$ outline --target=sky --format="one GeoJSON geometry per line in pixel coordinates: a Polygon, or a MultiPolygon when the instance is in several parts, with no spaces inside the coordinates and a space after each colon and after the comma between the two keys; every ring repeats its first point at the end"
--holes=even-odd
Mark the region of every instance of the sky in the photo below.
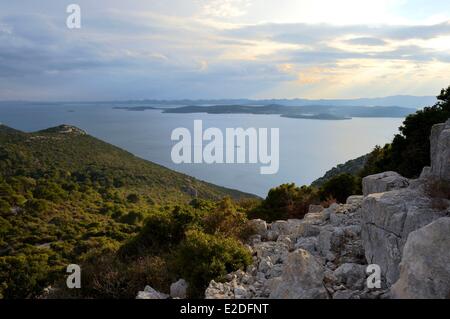
{"type": "Polygon", "coordinates": [[[0,1],[0,100],[86,100],[255,98],[344,98],[377,97],[402,94],[417,95],[437,95],[442,87],[450,86],[450,0],[185,0],[72,0],[0,1]],[[81,29],[70,29],[66,27],[67,6],[74,3],[81,7],[81,29]]]}

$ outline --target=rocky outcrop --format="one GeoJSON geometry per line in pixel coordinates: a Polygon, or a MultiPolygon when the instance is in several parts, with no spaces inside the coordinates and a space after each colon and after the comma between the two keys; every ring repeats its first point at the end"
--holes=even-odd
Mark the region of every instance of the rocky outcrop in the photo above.
{"type": "Polygon", "coordinates": [[[426,226],[410,234],[404,248],[402,260],[400,266],[400,275],[399,279],[392,288],[392,294],[394,298],[400,298],[404,299],[409,298],[417,299],[438,298],[450,298],[450,255],[449,251],[450,245],[450,217],[441,218],[426,226]]]}
{"type": "Polygon", "coordinates": [[[380,265],[384,279],[388,285],[392,285],[399,277],[399,264],[401,260],[403,248],[410,233],[428,224],[438,218],[445,216],[447,212],[437,210],[432,207],[432,199],[427,196],[424,192],[418,189],[402,189],[389,192],[371,194],[364,199],[362,206],[362,239],[364,243],[365,254],[367,261],[371,264],[376,264],[380,265]]]}
{"type": "Polygon", "coordinates": [[[169,297],[170,296],[157,291],[151,287],[150,286],[146,286],[144,290],[145,291],[139,291],[137,295],[136,299],[168,299],[169,297]]]}
{"type": "MultiPolygon", "coordinates": [[[[362,205],[362,239],[364,243],[365,254],[368,262],[378,264],[381,268],[384,281],[389,287],[399,279],[401,262],[405,245],[408,239],[409,234],[429,224],[435,220],[448,215],[449,211],[444,206],[435,204],[437,199],[430,195],[428,189],[430,184],[437,183],[450,183],[450,175],[446,175],[450,168],[450,120],[445,124],[438,124],[433,127],[430,139],[431,147],[431,168],[425,168],[420,178],[410,182],[407,188],[400,182],[402,178],[397,174],[388,173],[390,182],[385,181],[380,184],[382,174],[367,177],[363,179],[363,185],[368,196],[364,198],[362,205]],[[380,193],[378,190],[387,185],[391,185],[393,190],[380,193]]],[[[446,199],[442,199],[445,205],[446,199]]]]}
{"type": "Polygon", "coordinates": [[[187,298],[188,283],[183,279],[181,279],[176,282],[171,284],[170,289],[170,297],[174,298],[175,299],[183,299],[187,298]]]}
{"type": "Polygon", "coordinates": [[[334,204],[327,208],[313,205],[302,220],[276,221],[270,225],[259,219],[250,222],[256,233],[250,240],[250,248],[253,253],[253,264],[246,269],[228,275],[224,283],[211,282],[205,294],[207,298],[331,298],[335,299],[368,298],[450,298],[450,207],[449,194],[443,194],[444,198],[436,198],[447,191],[430,194],[429,185],[433,183],[450,185],[450,121],[434,126],[431,135],[431,167],[425,168],[419,179],[409,180],[394,172],[387,172],[363,178],[363,196],[350,196],[345,204],[334,204]],[[381,271],[381,289],[367,288],[367,264],[376,264],[381,271]]]}
{"type": "Polygon", "coordinates": [[[139,291],[135,299],[170,299],[168,298],[177,299],[183,299],[187,298],[187,292],[189,285],[184,279],[181,279],[176,282],[171,284],[170,289],[170,295],[160,292],[156,290],[150,286],[146,285],[144,291],[139,291]]]}
{"type": "Polygon", "coordinates": [[[302,249],[298,249],[288,255],[286,262],[283,267],[281,276],[272,281],[271,286],[271,292],[269,297],[275,299],[321,299],[328,298],[327,292],[323,284],[324,274],[324,267],[318,258],[312,255],[308,252],[302,249]]]}
{"type": "MultiPolygon", "coordinates": [[[[261,231],[250,239],[250,247],[253,253],[253,264],[244,271],[240,270],[227,276],[225,282],[211,282],[205,293],[206,298],[222,299],[231,298],[377,298],[385,291],[377,290],[371,291],[365,288],[364,283],[366,278],[365,269],[366,268],[363,247],[360,236],[360,212],[363,196],[351,196],[345,204],[334,204],[325,209],[320,206],[311,206],[309,212],[302,220],[292,219],[285,221],[278,221],[267,225],[266,233],[262,232],[264,227],[256,227],[261,231]]],[[[265,225],[259,220],[250,221],[250,225],[265,225]]]]}
{"type": "Polygon", "coordinates": [[[46,129],[46,130],[41,131],[39,132],[46,133],[53,133],[64,134],[83,135],[87,135],[86,131],[83,130],[77,127],[70,125],[65,124],[55,127],[46,129]]]}
{"type": "Polygon", "coordinates": [[[374,193],[381,193],[397,189],[404,188],[409,186],[409,180],[395,172],[390,171],[372,175],[363,178],[362,185],[363,195],[367,196],[374,193]]]}

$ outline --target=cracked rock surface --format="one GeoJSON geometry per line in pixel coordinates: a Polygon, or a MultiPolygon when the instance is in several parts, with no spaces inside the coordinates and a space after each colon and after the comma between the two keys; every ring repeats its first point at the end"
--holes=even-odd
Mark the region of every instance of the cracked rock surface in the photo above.
{"type": "Polygon", "coordinates": [[[302,220],[277,221],[271,224],[258,220],[249,221],[255,227],[256,235],[252,237],[249,246],[253,253],[253,263],[245,271],[241,270],[228,275],[225,282],[211,282],[205,293],[205,298],[322,298],[345,299],[406,298],[450,298],[450,194],[437,195],[430,193],[430,185],[450,185],[450,121],[433,127],[430,139],[431,145],[431,167],[425,167],[418,180],[409,180],[394,172],[387,172],[365,177],[363,181],[363,196],[350,196],[345,204],[333,204],[329,208],[313,205],[302,220]],[[377,264],[381,271],[381,289],[368,289],[366,268],[368,264],[377,264]]]}

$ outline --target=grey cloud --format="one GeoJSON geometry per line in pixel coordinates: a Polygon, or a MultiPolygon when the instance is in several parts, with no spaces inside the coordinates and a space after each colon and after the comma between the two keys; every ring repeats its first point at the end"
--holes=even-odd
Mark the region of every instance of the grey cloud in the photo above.
{"type": "Polygon", "coordinates": [[[65,29],[65,14],[55,15],[30,14],[0,15],[0,93],[15,90],[32,94],[43,92],[64,98],[76,93],[85,92],[80,98],[100,96],[115,98],[134,98],[157,97],[168,98],[201,97],[205,98],[254,95],[289,81],[295,80],[296,75],[280,71],[276,64],[289,63],[310,66],[336,66],[337,61],[345,59],[403,59],[422,62],[436,60],[450,62],[449,54],[414,46],[400,46],[388,52],[379,52],[370,49],[364,53],[336,49],[328,45],[329,41],[352,35],[348,44],[385,45],[388,40],[400,40],[413,38],[427,39],[450,33],[450,25],[446,23],[430,26],[334,26],[326,24],[270,24],[256,25],[227,30],[221,30],[216,27],[207,27],[198,21],[178,20],[173,23],[154,15],[136,17],[132,14],[90,14],[86,9],[87,14],[83,17],[81,30],[73,31],[65,29]],[[306,44],[308,49],[278,51],[268,55],[257,55],[255,60],[249,61],[237,59],[229,60],[222,58],[224,48],[231,52],[252,45],[254,40],[269,40],[283,43],[306,44]],[[208,63],[207,68],[200,68],[204,60],[208,63]]]}
{"type": "Polygon", "coordinates": [[[270,39],[275,41],[298,44],[312,44],[348,35],[356,35],[359,37],[376,39],[382,41],[389,39],[396,40],[419,39],[431,39],[439,36],[450,35],[450,23],[447,22],[433,25],[401,26],[384,25],[380,26],[360,25],[337,26],[328,24],[306,24],[302,23],[290,24],[275,24],[271,23],[267,24],[247,26],[231,30],[223,31],[226,35],[239,38],[247,38],[252,39],[256,38],[263,39],[270,39]]]}
{"type": "Polygon", "coordinates": [[[274,59],[278,58],[280,62],[287,63],[296,63],[306,65],[318,65],[331,64],[339,60],[354,59],[368,59],[391,60],[405,60],[415,62],[426,62],[436,60],[444,62],[450,62],[450,54],[448,53],[438,52],[417,46],[407,45],[409,46],[400,46],[392,50],[380,52],[378,51],[354,52],[347,51],[322,45],[316,47],[312,50],[286,50],[281,53],[279,52],[277,56],[269,57],[269,59],[274,59]]]}
{"type": "Polygon", "coordinates": [[[377,46],[385,45],[387,43],[384,40],[372,37],[359,37],[357,38],[353,38],[346,41],[348,44],[357,45],[376,46],[377,46]]]}

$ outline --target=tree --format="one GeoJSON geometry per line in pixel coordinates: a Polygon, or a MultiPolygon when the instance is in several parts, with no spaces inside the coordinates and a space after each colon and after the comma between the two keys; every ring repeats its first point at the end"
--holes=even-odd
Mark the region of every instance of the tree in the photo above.
{"type": "Polygon", "coordinates": [[[190,291],[191,297],[203,297],[204,291],[211,280],[220,278],[228,273],[244,268],[252,262],[251,253],[236,239],[206,234],[198,230],[188,230],[186,238],[180,245],[176,254],[176,262],[175,267],[182,278],[184,278],[190,283],[190,291]]]}
{"type": "Polygon", "coordinates": [[[402,125],[399,129],[400,133],[395,136],[391,144],[388,144],[382,148],[377,148],[372,152],[366,165],[361,174],[362,178],[367,174],[372,174],[390,170],[396,171],[405,177],[414,178],[419,176],[424,166],[430,166],[430,142],[429,138],[431,131],[433,125],[447,121],[450,117],[450,85],[447,89],[442,89],[440,94],[437,96],[438,102],[434,105],[407,116],[402,125]]]}
{"type": "Polygon", "coordinates": [[[260,218],[269,222],[277,220],[292,218],[302,218],[308,211],[310,204],[318,204],[320,201],[318,192],[316,188],[307,186],[298,187],[293,183],[289,184],[283,184],[270,190],[266,198],[259,207],[252,210],[249,214],[249,218],[260,218]]]}
{"type": "Polygon", "coordinates": [[[361,181],[359,178],[347,173],[343,173],[333,177],[329,181],[325,182],[320,191],[321,199],[326,200],[330,198],[334,198],[339,202],[344,203],[348,197],[352,195],[359,194],[361,191],[360,183],[361,181]]]}

